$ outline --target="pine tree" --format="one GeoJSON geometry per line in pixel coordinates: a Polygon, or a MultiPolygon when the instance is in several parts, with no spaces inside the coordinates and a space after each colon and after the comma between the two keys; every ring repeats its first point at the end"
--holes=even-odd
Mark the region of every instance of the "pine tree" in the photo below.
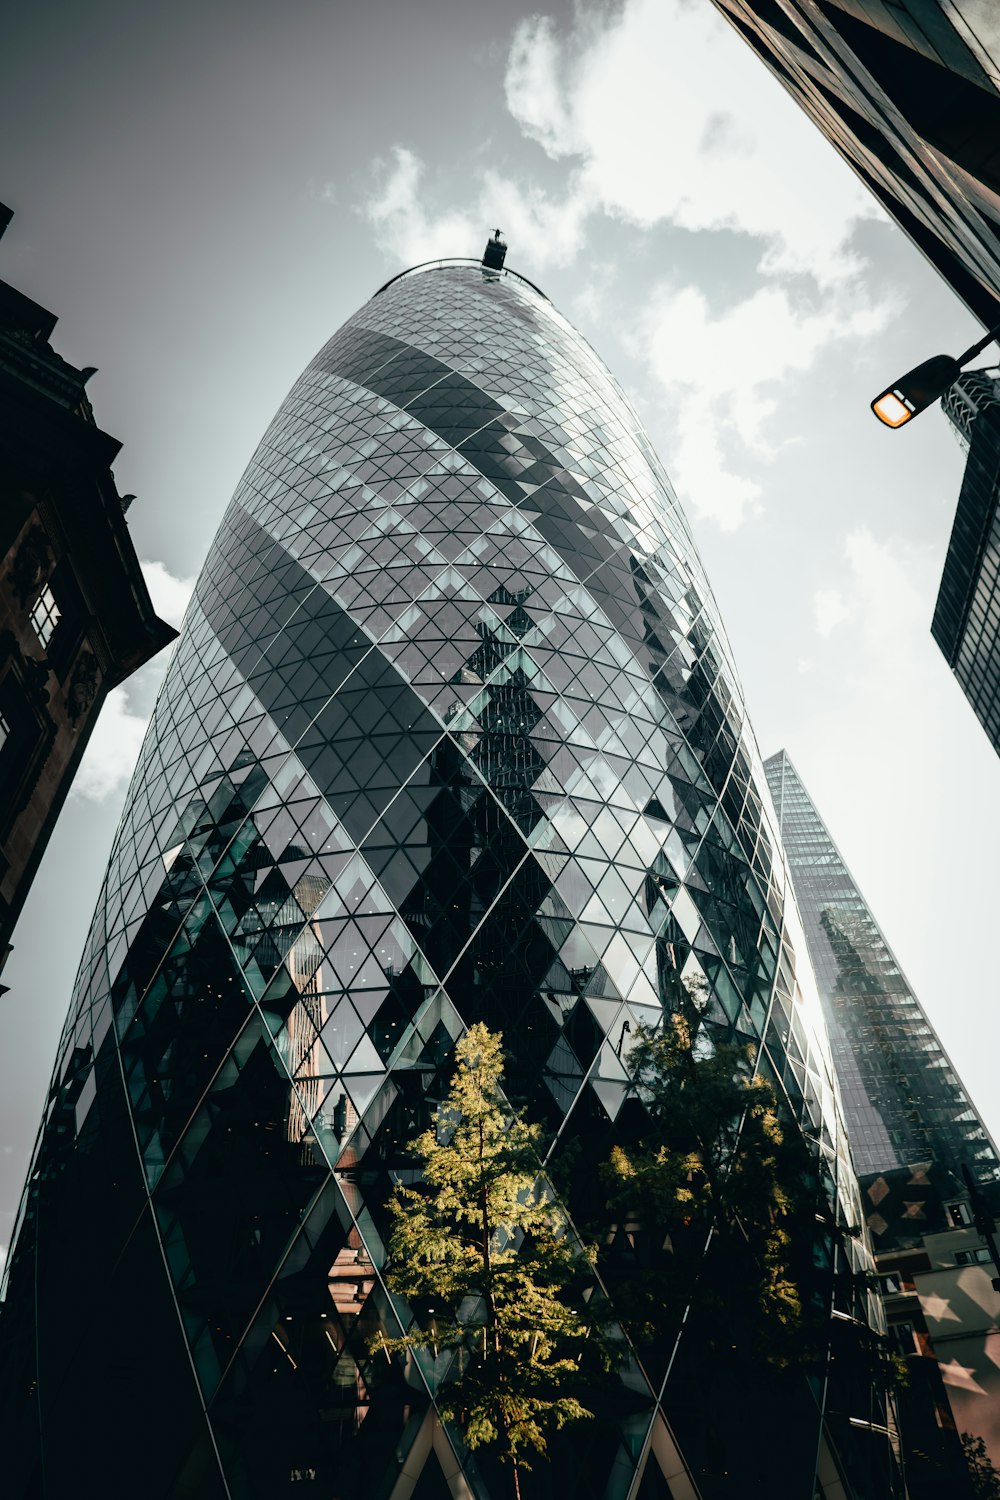
{"type": "Polygon", "coordinates": [[[453,1349],[452,1376],[437,1394],[437,1407],[444,1420],[458,1423],[470,1450],[489,1444],[512,1469],[515,1496],[520,1497],[520,1470],[529,1469],[528,1454],[545,1454],[547,1433],[591,1414],[571,1391],[580,1381],[580,1361],[589,1326],[570,1303],[593,1263],[593,1254],[575,1243],[564,1217],[538,1173],[540,1127],[528,1124],[504,1102],[502,1037],[477,1023],[456,1044],[457,1068],[447,1100],[436,1112],[433,1126],[410,1144],[423,1178],[416,1187],[399,1186],[389,1204],[394,1221],[387,1267],[387,1284],[415,1310],[416,1326],[400,1339],[377,1341],[388,1352],[427,1348],[436,1356],[453,1349]]]}

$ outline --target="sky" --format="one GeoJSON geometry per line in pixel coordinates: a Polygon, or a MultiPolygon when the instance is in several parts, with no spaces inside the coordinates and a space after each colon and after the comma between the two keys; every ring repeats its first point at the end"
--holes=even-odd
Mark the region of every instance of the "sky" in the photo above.
{"type": "MultiPolygon", "coordinates": [[[[459,0],[174,1],[168,8],[115,0],[11,2],[0,64],[0,196],[17,214],[0,247],[0,276],[60,315],[53,344],[72,363],[99,367],[88,388],[99,424],[125,443],[115,468],[119,491],[137,494],[128,519],[159,612],[177,624],[225,505],[275,409],[318,346],[394,272],[437,255],[477,255],[498,224],[511,244],[507,263],[536,282],[582,331],[628,391],[684,500],[727,626],[763,756],[787,748],[988,1126],[998,1135],[994,850],[1000,845],[1000,764],[928,633],[965,459],[938,408],[896,434],[877,426],[867,404],[892,378],[931,354],[964,349],[982,330],[707,0],[581,0],[528,10],[514,0],[472,6],[459,0]]],[[[0,1002],[0,1247],[7,1244],[77,964],[141,737],[165,665],[162,656],[109,698],[19,924],[0,1002]]]]}

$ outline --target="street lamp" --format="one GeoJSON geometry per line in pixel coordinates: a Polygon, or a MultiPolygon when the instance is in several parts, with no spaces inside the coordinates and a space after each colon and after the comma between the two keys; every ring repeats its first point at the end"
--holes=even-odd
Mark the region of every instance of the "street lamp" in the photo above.
{"type": "Polygon", "coordinates": [[[956,359],[947,355],[937,355],[923,362],[895,381],[871,402],[871,409],[882,423],[891,428],[902,427],[947,391],[960,375],[962,368],[1000,334],[999,324],[956,359]]]}

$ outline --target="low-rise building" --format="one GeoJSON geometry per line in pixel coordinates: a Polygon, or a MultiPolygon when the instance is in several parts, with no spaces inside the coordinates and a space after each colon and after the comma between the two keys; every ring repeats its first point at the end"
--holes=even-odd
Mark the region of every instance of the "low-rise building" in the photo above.
{"type": "Polygon", "coordinates": [[[965,1472],[955,1467],[961,1445],[981,1439],[995,1465],[1000,1459],[1000,1294],[991,1250],[975,1225],[967,1193],[930,1164],[876,1177],[866,1185],[880,1286],[892,1347],[906,1362],[909,1381],[901,1396],[901,1427],[917,1436],[920,1463],[910,1487],[915,1500],[920,1500],[929,1479],[937,1481],[940,1493],[953,1493],[965,1472]]]}

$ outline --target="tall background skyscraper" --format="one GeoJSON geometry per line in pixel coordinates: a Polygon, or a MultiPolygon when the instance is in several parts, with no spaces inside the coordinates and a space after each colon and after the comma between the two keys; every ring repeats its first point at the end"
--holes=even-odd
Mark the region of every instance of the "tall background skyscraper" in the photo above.
{"type": "Polygon", "coordinates": [[[983,1436],[1000,1465],[1000,1379],[1000,1286],[994,1285],[990,1249],[975,1227],[977,1211],[1000,1208],[1000,1159],[994,1144],[787,752],[782,750],[764,762],[828,1027],[854,1159],[859,1175],[893,1339],[912,1366],[911,1387],[903,1402],[903,1433],[913,1494],[956,1493],[965,1476],[957,1444],[947,1442],[947,1429],[983,1436]],[[968,1171],[982,1196],[967,1188],[964,1173],[968,1171]]]}
{"type": "MultiPolygon", "coordinates": [[[[504,1030],[510,1094],[545,1131],[547,1172],[570,1204],[593,1204],[596,1166],[645,1120],[623,1041],[664,1016],[686,984],[699,996],[699,1047],[744,1046],[774,1088],[809,1186],[801,1255],[820,1336],[808,1369],[708,1341],[696,1306],[677,1340],[624,1358],[591,1420],[558,1437],[531,1490],[599,1500],[894,1491],[885,1407],[864,1331],[878,1314],[843,1130],[826,1035],[810,978],[796,976],[797,923],[752,732],[715,604],[672,487],[621,391],[571,325],[523,278],[467,263],[441,263],[391,281],[318,354],[284,401],[238,488],[206,563],[146,739],[84,955],[10,1259],[0,1352],[8,1478],[15,1496],[57,1495],[100,1473],[106,1494],[275,1500],[307,1483],[348,1500],[501,1496],[510,1482],[434,1416],[444,1369],[432,1358],[393,1363],[372,1345],[411,1316],[385,1286],[386,1196],[412,1164],[405,1148],[447,1091],[456,1039],[475,1021],[504,1030]]],[[[664,1255],[640,1223],[621,1229],[622,1254],[664,1255]]],[[[716,1294],[717,1249],[708,1235],[700,1282],[716,1294]]]]}
{"type": "Polygon", "coordinates": [[[830,1033],[854,1158],[860,1175],[881,1173],[916,1162],[936,1160],[959,1180],[964,1163],[984,1185],[1000,1185],[1000,1163],[997,1152],[888,943],[785,750],[765,761],[766,775],[776,807],[783,842],[830,1033]]]}

